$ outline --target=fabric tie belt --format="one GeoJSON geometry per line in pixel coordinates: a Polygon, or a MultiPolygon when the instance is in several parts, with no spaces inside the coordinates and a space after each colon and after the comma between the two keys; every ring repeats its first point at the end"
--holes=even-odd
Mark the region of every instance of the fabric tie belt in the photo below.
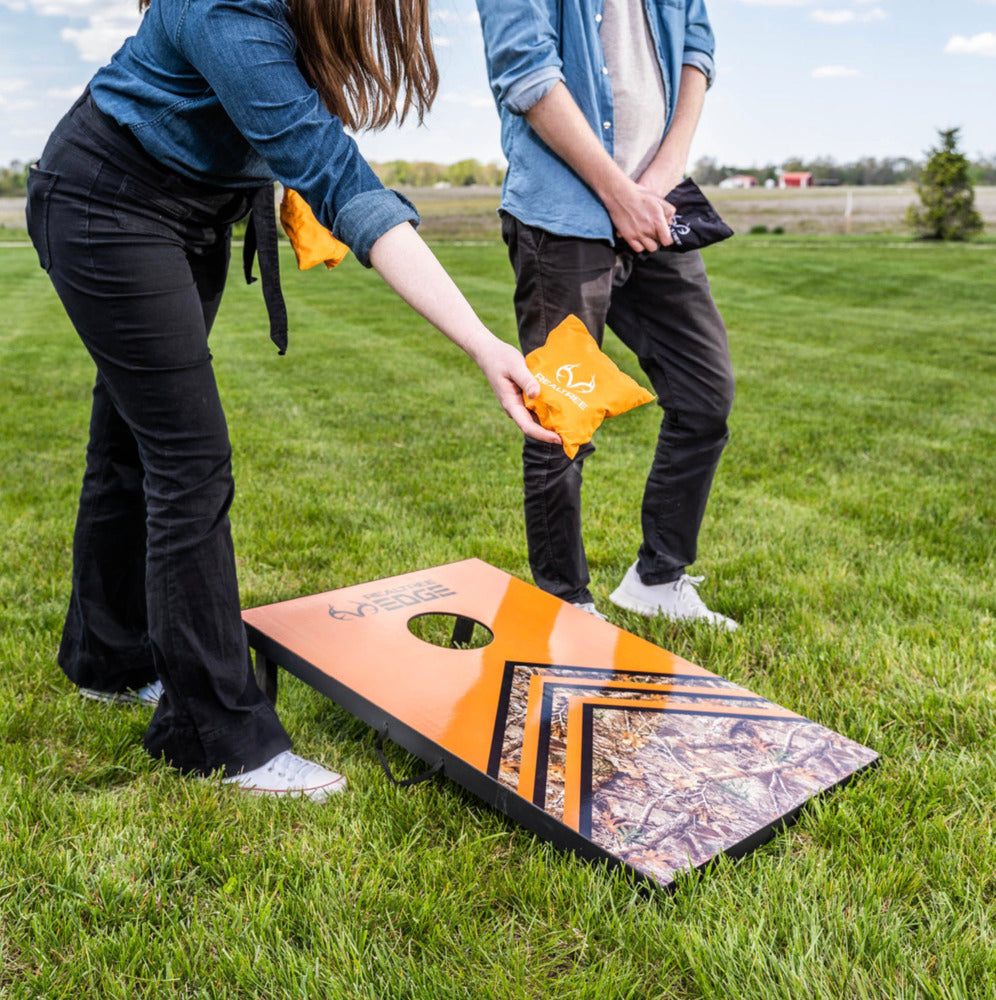
{"type": "MultiPolygon", "coordinates": [[[[258,256],[263,295],[270,321],[270,336],[282,355],[286,353],[288,338],[288,319],[280,285],[278,249],[273,186],[268,184],[249,192],[250,209],[243,250],[243,262],[246,281],[250,284],[257,280],[252,274],[253,258],[258,256]]],[[[338,266],[348,252],[348,248],[319,223],[303,198],[291,189],[285,187],[280,206],[280,221],[295,253],[299,270],[305,270],[323,262],[328,269],[338,266]]]]}
{"type": "Polygon", "coordinates": [[[253,258],[258,256],[261,285],[270,325],[270,336],[281,356],[286,353],[288,342],[288,321],[286,308],[280,286],[279,259],[273,184],[267,184],[251,191],[249,196],[250,207],[243,247],[243,264],[246,283],[251,284],[257,280],[252,274],[253,258]]]}

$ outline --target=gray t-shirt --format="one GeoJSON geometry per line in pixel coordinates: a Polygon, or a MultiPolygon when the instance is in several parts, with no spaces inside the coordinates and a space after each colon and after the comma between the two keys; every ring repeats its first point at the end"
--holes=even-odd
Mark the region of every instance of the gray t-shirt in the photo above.
{"type": "Polygon", "coordinates": [[[625,173],[635,179],[639,177],[656,154],[663,137],[666,120],[666,92],[645,9],[645,0],[605,0],[600,31],[601,41],[612,88],[614,108],[614,159],[625,173]]]}

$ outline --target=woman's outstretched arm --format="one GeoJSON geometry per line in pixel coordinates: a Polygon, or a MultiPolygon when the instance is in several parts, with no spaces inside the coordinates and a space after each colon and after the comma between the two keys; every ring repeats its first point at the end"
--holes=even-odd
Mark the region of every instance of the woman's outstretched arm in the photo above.
{"type": "Polygon", "coordinates": [[[526,435],[541,441],[560,444],[560,436],[538,424],[523,403],[522,392],[533,398],[539,393],[539,383],[529,371],[519,351],[495,336],[485,327],[440,263],[412,226],[407,221],[388,230],[374,244],[370,253],[371,265],[394,291],[410,306],[471,357],[487,378],[495,394],[506,413],[526,435]]]}

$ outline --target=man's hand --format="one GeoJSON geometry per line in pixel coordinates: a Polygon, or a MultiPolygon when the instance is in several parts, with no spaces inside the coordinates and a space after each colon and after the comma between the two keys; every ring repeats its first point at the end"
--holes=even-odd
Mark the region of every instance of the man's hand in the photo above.
{"type": "Polygon", "coordinates": [[[626,183],[621,183],[605,198],[604,202],[618,237],[622,239],[636,252],[657,250],[660,245],[667,246],[673,243],[670,225],[676,210],[662,194],[640,183],[624,178],[626,183]]]}
{"type": "Polygon", "coordinates": [[[527,121],[545,143],[571,167],[592,189],[605,206],[617,234],[635,251],[656,250],[659,245],[670,245],[673,241],[669,226],[674,210],[664,196],[671,190],[660,191],[652,186],[636,183],[624,173],[604,148],[563,83],[559,81],[526,115],[527,121]]]}

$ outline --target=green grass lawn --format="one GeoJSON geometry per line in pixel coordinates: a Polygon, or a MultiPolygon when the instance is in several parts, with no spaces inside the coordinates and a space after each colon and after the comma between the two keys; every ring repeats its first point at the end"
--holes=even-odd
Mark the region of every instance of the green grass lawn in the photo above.
{"type": "MultiPolygon", "coordinates": [[[[735,635],[655,623],[611,609],[606,599],[638,547],[638,504],[656,433],[657,408],[646,406],[602,425],[586,471],[586,536],[596,595],[615,623],[879,751],[882,765],[806,808],[798,823],[750,856],[646,897],[621,876],[559,853],[445,781],[399,791],[381,775],[370,730],[295,680],[283,677],[279,709],[300,751],[348,774],[352,791],[328,806],[250,801],[214,784],[179,779],[140,750],[146,711],[82,703],[54,661],[67,594],[74,504],[82,472],[92,370],[30,248],[0,250],[0,497],[3,539],[0,622],[0,998],[645,998],[759,1000],[996,997],[994,723],[996,719],[996,417],[993,247],[733,241],[708,251],[714,291],[727,320],[739,383],[730,443],[718,473],[696,564],[707,602],[743,624],[735,635]]],[[[269,343],[259,290],[233,278],[212,339],[235,448],[238,491],[232,519],[246,607],[475,556],[529,580],[520,512],[519,440],[472,364],[351,260],[334,273],[297,274],[284,256],[292,347],[281,359],[269,343]]],[[[501,336],[513,337],[510,272],[501,246],[437,247],[479,313],[501,336]]],[[[645,383],[631,357],[610,337],[608,352],[645,383]]],[[[392,759],[401,769],[418,765],[395,748],[392,759]]]]}

